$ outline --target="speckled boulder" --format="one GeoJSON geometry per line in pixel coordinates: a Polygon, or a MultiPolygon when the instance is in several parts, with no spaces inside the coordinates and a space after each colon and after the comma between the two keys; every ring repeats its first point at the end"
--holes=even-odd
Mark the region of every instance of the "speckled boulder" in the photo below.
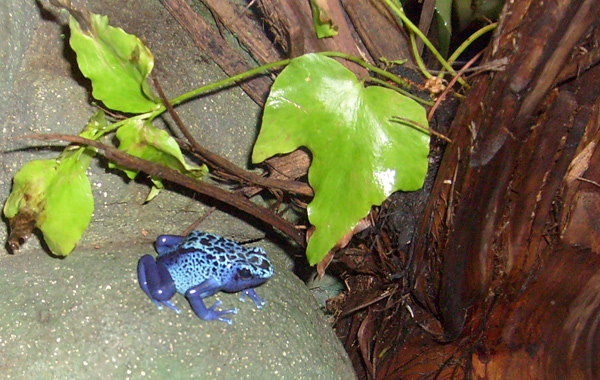
{"type": "MultiPolygon", "coordinates": [[[[237,295],[219,294],[223,308],[238,307],[240,311],[233,325],[198,319],[183,296],[176,295],[172,300],[184,311],[180,316],[166,308],[160,311],[138,287],[136,269],[139,256],[153,252],[152,243],[158,234],[181,232],[204,212],[205,206],[192,195],[167,190],[147,205],[143,203],[149,188],[142,182],[132,181],[106,169],[106,161],[94,160],[88,172],[95,198],[95,210],[91,225],[73,254],[64,259],[50,257],[34,236],[16,256],[0,249],[0,379],[356,379],[352,367],[341,345],[304,284],[291,273],[286,255],[269,246],[267,251],[275,266],[275,276],[256,290],[268,304],[259,311],[252,302],[240,303],[237,295]]],[[[8,138],[35,132],[78,133],[96,109],[89,102],[89,84],[73,65],[73,54],[67,46],[65,18],[44,2],[6,0],[0,8],[0,97],[2,164],[0,175],[0,199],[5,200],[9,193],[12,176],[28,160],[55,157],[58,150],[22,150],[40,144],[34,141],[8,138]]],[[[185,33],[156,0],[102,1],[88,2],[92,11],[108,15],[111,23],[137,35],[148,44],[156,59],[156,71],[168,96],[172,97],[225,76],[215,65],[203,59],[185,33]]],[[[244,167],[256,133],[260,109],[239,89],[235,88],[210,97],[196,100],[177,109],[181,116],[196,136],[210,149],[244,167]]],[[[238,240],[261,237],[265,234],[248,224],[217,210],[199,228],[238,240]]],[[[0,240],[6,241],[7,227],[3,222],[0,226],[0,240]]]]}

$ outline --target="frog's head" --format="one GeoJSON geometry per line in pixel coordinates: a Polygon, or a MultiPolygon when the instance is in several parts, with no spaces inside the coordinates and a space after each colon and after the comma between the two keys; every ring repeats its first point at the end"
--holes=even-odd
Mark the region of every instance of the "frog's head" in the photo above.
{"type": "Polygon", "coordinates": [[[237,291],[258,286],[267,281],[274,273],[273,267],[264,250],[258,246],[254,248],[251,248],[246,251],[242,260],[237,260],[233,266],[231,276],[226,290],[236,292],[237,291]]]}

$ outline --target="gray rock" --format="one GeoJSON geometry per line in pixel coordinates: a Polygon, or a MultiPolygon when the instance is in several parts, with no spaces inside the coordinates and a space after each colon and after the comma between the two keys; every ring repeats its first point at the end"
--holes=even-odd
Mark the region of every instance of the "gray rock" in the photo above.
{"type": "MultiPolygon", "coordinates": [[[[161,233],[179,233],[204,213],[207,207],[192,195],[166,190],[148,204],[143,204],[148,191],[146,183],[126,180],[115,172],[107,170],[105,160],[94,160],[89,172],[95,198],[95,212],[90,226],[76,250],[65,259],[53,258],[44,251],[38,239],[33,238],[15,255],[9,255],[3,248],[0,257],[0,378],[29,379],[245,379],[355,379],[353,369],[341,345],[305,285],[289,271],[289,258],[270,246],[268,251],[276,267],[276,275],[257,291],[268,302],[264,309],[258,311],[251,302],[240,304],[237,295],[218,294],[224,308],[237,307],[241,310],[234,318],[234,325],[203,321],[195,316],[184,297],[176,296],[173,301],[184,311],[180,316],[168,309],[158,310],[137,285],[136,265],[140,255],[152,252],[152,241],[161,233]]],[[[0,82],[1,146],[0,199],[5,200],[9,193],[12,177],[24,163],[33,159],[54,158],[60,150],[43,148],[45,144],[29,140],[16,140],[10,138],[34,132],[78,134],[96,109],[89,103],[89,84],[72,65],[73,55],[64,36],[66,18],[46,3],[6,0],[0,10],[0,82]]],[[[156,59],[155,69],[167,95],[171,97],[226,77],[217,66],[203,58],[185,33],[157,1],[137,0],[127,1],[102,0],[88,3],[92,11],[108,15],[110,23],[138,36],[148,44],[156,59]]],[[[180,115],[203,145],[245,167],[257,131],[260,109],[237,87],[178,107],[180,115]]],[[[239,240],[261,237],[265,234],[238,218],[217,210],[199,228],[239,240]]],[[[6,224],[0,224],[0,240],[5,241],[8,233],[6,224]]]]}
{"type": "MultiPolygon", "coordinates": [[[[145,247],[126,249],[105,246],[96,251],[76,252],[63,260],[55,259],[40,251],[22,255],[0,257],[0,282],[3,294],[0,298],[0,377],[8,379],[326,379],[354,379],[352,367],[311,294],[306,291],[302,282],[289,273],[278,256],[273,256],[277,274],[256,291],[267,303],[263,309],[257,310],[253,302],[239,303],[239,295],[219,293],[217,297],[223,301],[221,308],[239,307],[239,314],[233,316],[234,323],[230,325],[220,322],[199,320],[183,296],[176,295],[172,300],[183,312],[179,316],[166,307],[159,311],[138,286],[136,268],[138,258],[147,251],[145,247]]],[[[214,296],[205,302],[210,306],[215,300],[214,296]]]]}

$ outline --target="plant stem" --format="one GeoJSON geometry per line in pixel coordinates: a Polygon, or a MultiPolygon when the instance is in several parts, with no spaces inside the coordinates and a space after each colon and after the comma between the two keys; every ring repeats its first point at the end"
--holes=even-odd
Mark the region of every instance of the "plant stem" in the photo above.
{"type": "Polygon", "coordinates": [[[323,52],[315,53],[317,54],[330,57],[337,57],[345,59],[358,64],[366,69],[382,76],[406,88],[410,89],[411,85],[410,83],[393,74],[389,72],[372,65],[365,61],[357,57],[344,53],[332,51],[327,51],[323,52]]]}
{"type": "MultiPolygon", "coordinates": [[[[236,75],[232,76],[220,81],[201,87],[179,96],[171,100],[170,103],[175,106],[201,94],[233,84],[238,81],[251,77],[279,66],[284,66],[290,63],[291,59],[286,59],[263,65],[236,75]]],[[[156,112],[160,110],[160,114],[165,111],[167,107],[161,106],[156,112]]]]}
{"type": "Polygon", "coordinates": [[[465,40],[453,53],[448,59],[448,62],[451,64],[456,61],[456,60],[466,49],[469,45],[482,35],[486,33],[495,29],[498,23],[493,23],[479,29],[465,40]]]}
{"type": "Polygon", "coordinates": [[[391,89],[400,93],[407,97],[408,97],[422,104],[430,106],[433,106],[434,103],[430,101],[425,100],[402,89],[396,86],[390,84],[380,79],[372,77],[369,77],[366,81],[377,83],[378,85],[391,89]]]}
{"type": "Polygon", "coordinates": [[[441,103],[445,98],[454,84],[455,84],[458,78],[460,78],[469,67],[475,63],[479,58],[483,54],[484,50],[482,50],[469,60],[459,71],[457,76],[453,78],[448,84],[445,89],[442,93],[438,98],[432,108],[429,110],[427,119],[429,122],[432,118],[436,110],[441,103]]]}
{"type": "Polygon", "coordinates": [[[411,43],[411,49],[416,62],[423,75],[428,79],[432,77],[432,75],[428,70],[423,61],[418,51],[418,48],[416,43],[415,34],[411,31],[413,30],[409,30],[409,34],[411,43]]]}
{"type": "MultiPolygon", "coordinates": [[[[450,65],[441,55],[433,45],[427,38],[406,16],[404,12],[400,3],[396,0],[384,0],[390,9],[400,18],[407,28],[420,38],[444,68],[445,69],[454,76],[456,76],[456,72],[450,65]]],[[[463,79],[459,78],[458,81],[461,85],[466,85],[466,83],[463,79]]]]}
{"type": "MultiPolygon", "coordinates": [[[[286,59],[266,64],[261,66],[208,85],[190,91],[170,100],[171,106],[176,106],[190,99],[205,93],[231,85],[239,81],[249,78],[277,67],[288,65],[292,59],[286,59]]],[[[363,67],[388,79],[406,88],[410,88],[411,84],[397,76],[368,63],[360,58],[345,53],[330,51],[315,53],[317,54],[330,57],[338,57],[358,64],[363,67]]],[[[168,109],[162,104],[158,109],[144,114],[134,116],[133,118],[148,119],[153,119],[168,109]]],[[[112,125],[110,130],[117,128],[126,122],[126,119],[112,125]]]]}
{"type": "Polygon", "coordinates": [[[413,120],[397,116],[392,116],[391,121],[397,122],[408,125],[408,126],[420,131],[424,133],[429,135],[433,135],[450,143],[454,142],[446,136],[434,130],[414,121],[413,120]]]}
{"type": "Polygon", "coordinates": [[[204,161],[213,168],[217,168],[237,177],[239,183],[249,183],[269,188],[276,188],[298,194],[313,197],[314,193],[308,185],[297,181],[278,181],[271,178],[260,176],[254,173],[246,171],[224,158],[208,150],[198,143],[183,122],[166,97],[162,89],[154,75],[152,77],[155,88],[171,117],[182,133],[191,145],[194,151],[202,157],[204,161]]]}

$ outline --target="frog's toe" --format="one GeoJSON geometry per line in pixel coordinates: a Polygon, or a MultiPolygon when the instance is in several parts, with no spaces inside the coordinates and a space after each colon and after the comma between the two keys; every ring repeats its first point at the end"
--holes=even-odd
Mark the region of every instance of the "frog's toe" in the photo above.
{"type": "Polygon", "coordinates": [[[231,324],[234,322],[229,318],[222,317],[223,315],[232,314],[238,314],[238,309],[236,308],[229,309],[220,311],[214,310],[222,303],[219,299],[211,307],[207,309],[207,317],[204,319],[216,320],[231,324]]]}
{"type": "Polygon", "coordinates": [[[245,298],[246,296],[250,297],[259,309],[260,309],[267,303],[258,296],[253,288],[248,288],[250,289],[246,289],[241,292],[240,300],[241,302],[245,302],[245,298]]]}
{"type": "Polygon", "coordinates": [[[218,300],[216,300],[214,304],[209,308],[206,310],[211,311],[215,311],[215,308],[221,305],[222,303],[222,301],[218,300]]]}
{"type": "MultiPolygon", "coordinates": [[[[176,307],[172,302],[168,301],[162,301],[162,304],[168,307],[174,311],[178,314],[181,314],[181,310],[176,307]]],[[[160,308],[158,309],[162,309],[162,305],[158,307],[160,308]]]]}
{"type": "Polygon", "coordinates": [[[154,303],[157,306],[158,310],[162,310],[163,308],[163,306],[161,302],[153,299],[151,297],[151,299],[154,303]]]}
{"type": "Polygon", "coordinates": [[[189,301],[193,309],[197,316],[204,320],[216,320],[231,324],[233,323],[231,319],[223,317],[223,315],[230,314],[237,314],[238,310],[236,308],[220,311],[215,310],[221,303],[221,301],[217,301],[209,308],[206,307],[202,299],[199,294],[200,294],[194,287],[186,292],[186,297],[189,301]]]}
{"type": "Polygon", "coordinates": [[[161,310],[163,309],[163,305],[166,306],[174,311],[178,314],[181,314],[181,310],[174,305],[171,301],[159,301],[151,298],[151,299],[160,311],[161,310]]]}
{"type": "Polygon", "coordinates": [[[215,311],[213,319],[216,320],[224,322],[231,325],[233,323],[232,319],[228,318],[222,317],[222,315],[229,314],[237,314],[238,312],[237,308],[232,308],[234,309],[230,309],[221,311],[215,311]]]}

